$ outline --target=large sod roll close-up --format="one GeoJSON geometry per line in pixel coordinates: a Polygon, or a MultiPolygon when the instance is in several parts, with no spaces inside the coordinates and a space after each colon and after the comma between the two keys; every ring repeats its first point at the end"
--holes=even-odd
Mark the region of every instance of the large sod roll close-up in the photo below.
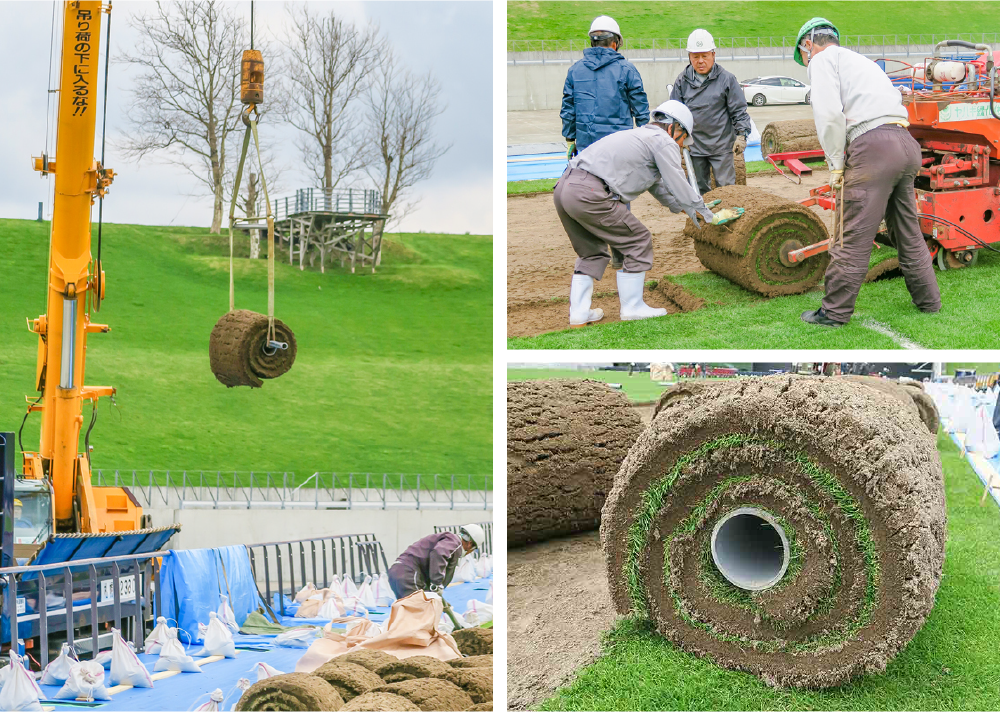
{"type": "Polygon", "coordinates": [[[943,473],[935,442],[920,419],[873,389],[841,379],[783,375],[721,382],[666,403],[626,457],[604,509],[601,532],[612,599],[619,614],[649,617],[659,633],[683,649],[725,667],[749,672],[774,686],[830,687],[860,675],[881,672],[915,635],[931,612],[942,573],[946,528],[943,473]]]}
{"type": "Polygon", "coordinates": [[[321,678],[305,673],[288,673],[263,679],[252,685],[241,696],[234,709],[240,711],[286,711],[293,712],[316,711],[337,711],[343,707],[344,702],[336,690],[321,678]]]}
{"type": "Polygon", "coordinates": [[[725,186],[711,191],[704,196],[706,202],[721,198],[721,204],[713,210],[735,207],[743,207],[746,213],[733,222],[717,226],[693,223],[689,218],[683,233],[694,241],[696,255],[704,266],[712,271],[749,290],[768,296],[799,294],[809,290],[821,280],[829,262],[829,255],[825,251],[797,263],[787,259],[790,252],[828,239],[828,232],[820,217],[808,208],[757,188],[744,186],[725,186]]]}
{"type": "Polygon", "coordinates": [[[286,373],[293,365],[297,350],[294,334],[282,321],[275,319],[275,340],[288,348],[272,347],[268,344],[268,316],[247,310],[233,310],[222,316],[213,329],[210,339],[210,361],[212,370],[218,380],[228,387],[247,386],[259,388],[263,385],[262,379],[274,379],[286,373]]]}
{"type": "Polygon", "coordinates": [[[620,464],[642,429],[641,419],[622,392],[612,390],[606,383],[590,380],[545,380],[507,383],[507,530],[509,546],[519,546],[559,536],[596,529],[600,523],[601,508],[620,464]]]}
{"type": "Polygon", "coordinates": [[[813,119],[802,119],[770,122],[761,133],[761,154],[766,159],[770,154],[780,153],[822,150],[813,119]]]}
{"type": "Polygon", "coordinates": [[[916,414],[926,426],[930,433],[936,435],[939,427],[939,418],[936,406],[932,398],[924,392],[923,387],[915,383],[906,384],[898,381],[869,376],[847,375],[842,378],[867,385],[882,392],[897,400],[904,409],[916,414]]]}

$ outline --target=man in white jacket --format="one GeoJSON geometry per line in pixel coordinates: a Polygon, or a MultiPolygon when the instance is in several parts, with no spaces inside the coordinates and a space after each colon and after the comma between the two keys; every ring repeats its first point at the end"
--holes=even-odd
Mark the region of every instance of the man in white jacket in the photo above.
{"type": "Polygon", "coordinates": [[[843,244],[835,233],[830,248],[831,261],[825,276],[825,295],[820,310],[803,312],[802,321],[836,328],[850,321],[859,291],[867,273],[873,244],[881,221],[885,219],[891,239],[898,252],[900,267],[914,304],[923,312],[938,312],[942,305],[930,255],[918,221],[913,181],[921,164],[920,146],[907,132],[907,115],[900,94],[883,70],[870,59],[839,46],[839,32],[827,19],[815,17],[800,28],[793,59],[807,68],[811,85],[812,109],[819,139],[830,168],[831,182],[843,204],[843,244]]]}

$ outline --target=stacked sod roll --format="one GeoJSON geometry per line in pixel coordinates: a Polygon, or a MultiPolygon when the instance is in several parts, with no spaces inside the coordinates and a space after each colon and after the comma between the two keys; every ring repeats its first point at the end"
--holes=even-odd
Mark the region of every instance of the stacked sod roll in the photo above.
{"type": "Polygon", "coordinates": [[[641,419],[623,393],[611,389],[606,383],[589,380],[556,380],[513,382],[507,385],[507,529],[509,546],[519,546],[560,536],[597,529],[600,523],[601,509],[619,466],[642,429],[641,419]]]}
{"type": "Polygon", "coordinates": [[[802,119],[770,122],[761,133],[761,153],[764,158],[776,153],[811,151],[822,150],[813,119],[802,119]]]}
{"type": "Polygon", "coordinates": [[[648,617],[661,634],[682,648],[724,666],[752,673],[771,685],[817,687],[839,685],[861,674],[881,672],[922,626],[932,608],[942,572],[946,521],[942,471],[934,440],[918,417],[869,387],[841,379],[785,375],[716,383],[667,401],[626,457],[603,512],[601,532],[612,598],[618,613],[648,617]]]}

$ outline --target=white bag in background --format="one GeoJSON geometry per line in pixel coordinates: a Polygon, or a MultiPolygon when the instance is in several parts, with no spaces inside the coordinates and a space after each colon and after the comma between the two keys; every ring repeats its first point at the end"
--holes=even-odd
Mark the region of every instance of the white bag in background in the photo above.
{"type": "Polygon", "coordinates": [[[110,669],[112,657],[112,651],[110,650],[100,652],[94,657],[93,661],[98,663],[102,665],[106,670],[110,669]]]}
{"type": "Polygon", "coordinates": [[[55,695],[54,699],[67,700],[108,701],[112,699],[105,685],[105,671],[103,666],[95,661],[78,662],[73,665],[68,678],[63,686],[55,695]]]}
{"type": "Polygon", "coordinates": [[[113,634],[112,657],[109,679],[111,686],[128,685],[134,687],[153,688],[153,683],[149,673],[138,657],[135,651],[126,643],[117,629],[112,629],[113,634]]]}
{"type": "Polygon", "coordinates": [[[239,626],[236,620],[234,612],[229,603],[228,595],[221,595],[221,601],[218,610],[218,618],[230,629],[233,634],[239,632],[239,626]]]}
{"type": "Polygon", "coordinates": [[[327,599],[317,612],[316,617],[323,619],[331,619],[339,617],[344,614],[339,606],[336,598],[332,596],[327,599]]]}
{"type": "MultiPolygon", "coordinates": [[[[35,678],[34,674],[26,665],[27,657],[17,656],[13,651],[9,651],[10,663],[0,669],[0,687],[2,687],[10,677],[15,665],[20,666],[26,670],[31,684],[37,692],[41,700],[46,698],[35,678]]],[[[0,710],[4,709],[0,706],[0,710]]]]}
{"type": "Polygon", "coordinates": [[[487,603],[475,600],[469,600],[467,604],[467,608],[463,618],[470,626],[481,626],[493,620],[493,606],[487,603]]]}
{"type": "Polygon", "coordinates": [[[160,616],[157,620],[156,626],[146,638],[144,645],[144,652],[150,654],[158,654],[161,646],[172,635],[177,637],[177,630],[168,626],[166,617],[160,616]]]}
{"type": "Polygon", "coordinates": [[[397,600],[395,595],[391,588],[387,573],[383,573],[374,581],[376,602],[379,607],[390,607],[397,600]]]}
{"type": "Polygon", "coordinates": [[[373,579],[370,575],[366,575],[365,579],[358,592],[357,597],[361,605],[362,605],[367,609],[378,607],[372,587],[372,583],[373,579]]]}
{"type": "Polygon", "coordinates": [[[1000,439],[993,425],[991,414],[985,406],[981,406],[976,409],[974,421],[966,434],[965,445],[966,451],[980,454],[988,460],[1000,453],[1000,439]]]}
{"type": "Polygon", "coordinates": [[[210,694],[210,698],[208,702],[202,704],[195,708],[195,712],[219,712],[222,708],[221,706],[224,700],[224,695],[221,689],[219,687],[210,694]]]}
{"type": "Polygon", "coordinates": [[[366,607],[361,603],[359,599],[355,597],[346,598],[342,601],[343,613],[344,616],[348,616],[367,617],[368,611],[366,607]]]}
{"type": "Polygon", "coordinates": [[[341,579],[340,575],[334,575],[334,576],[330,583],[329,588],[330,591],[336,593],[341,599],[345,597],[344,587],[341,579]]]}
{"type": "Polygon", "coordinates": [[[459,564],[455,573],[454,580],[461,582],[473,582],[476,578],[476,570],[475,563],[472,557],[466,555],[462,559],[459,564]]]}
{"type": "Polygon", "coordinates": [[[69,677],[73,665],[79,661],[72,647],[67,643],[63,643],[58,657],[47,665],[42,674],[40,679],[39,684],[50,685],[63,685],[69,677]]]}
{"type": "MultiPolygon", "coordinates": [[[[440,632],[449,634],[455,630],[455,626],[448,614],[443,612],[440,618],[437,630],[440,632]]],[[[462,615],[458,614],[457,612],[453,611],[455,617],[463,628],[468,627],[462,615]]]]}
{"type": "Polygon", "coordinates": [[[343,596],[345,599],[351,597],[353,598],[357,597],[358,589],[351,577],[344,573],[343,582],[343,596]]]}
{"type": "Polygon", "coordinates": [[[257,682],[259,682],[264,679],[278,675],[285,674],[265,662],[260,662],[255,665],[254,670],[256,672],[257,682]]]}
{"type": "Polygon", "coordinates": [[[296,647],[308,648],[322,633],[320,628],[312,627],[289,630],[277,635],[275,640],[275,644],[282,647],[296,647]]]}
{"type": "Polygon", "coordinates": [[[478,578],[484,578],[488,575],[487,566],[487,562],[485,558],[481,556],[475,563],[475,571],[478,578]]]}
{"type": "Polygon", "coordinates": [[[204,641],[205,635],[207,631],[208,626],[199,622],[198,625],[198,633],[195,639],[195,642],[200,642],[204,641]]]}
{"type": "Polygon", "coordinates": [[[43,709],[39,701],[44,698],[34,678],[33,674],[26,670],[17,655],[11,651],[11,663],[9,671],[0,693],[0,710],[13,712],[22,711],[41,712],[43,709]]]}
{"type": "Polygon", "coordinates": [[[316,591],[316,587],[312,582],[308,582],[301,590],[295,594],[294,601],[300,603],[308,599],[316,591]]]}
{"type": "Polygon", "coordinates": [[[204,671],[198,666],[191,656],[187,655],[183,646],[176,637],[170,637],[161,647],[158,659],[153,668],[154,672],[169,671],[174,670],[186,673],[200,673],[204,671]]]}
{"type": "Polygon", "coordinates": [[[215,612],[209,612],[210,620],[204,635],[204,643],[202,648],[192,654],[199,657],[222,655],[228,658],[236,658],[236,652],[232,634],[228,627],[226,627],[215,612]]]}

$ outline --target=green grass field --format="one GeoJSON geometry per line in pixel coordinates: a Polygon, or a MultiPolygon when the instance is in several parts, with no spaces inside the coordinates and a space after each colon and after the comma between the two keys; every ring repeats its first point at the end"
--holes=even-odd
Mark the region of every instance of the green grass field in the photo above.
{"type": "Polygon", "coordinates": [[[902,279],[890,279],[863,285],[851,323],[837,329],[807,325],[799,319],[801,312],[819,307],[823,292],[813,291],[800,295],[767,299],[748,291],[711,272],[692,273],[667,278],[707,301],[705,309],[635,322],[617,322],[521,338],[508,338],[508,347],[514,349],[679,348],[713,348],[744,349],[801,348],[895,349],[907,342],[931,349],[995,349],[1000,326],[1000,254],[983,250],[976,267],[936,273],[942,296],[943,308],[938,314],[923,314],[913,306],[902,279]],[[893,336],[876,330],[887,326],[893,336]]]}
{"type": "Polygon", "coordinates": [[[601,371],[595,370],[581,371],[566,369],[543,369],[518,368],[507,370],[507,382],[534,380],[542,380],[562,378],[575,379],[588,379],[621,384],[622,390],[632,402],[645,403],[656,401],[665,387],[650,379],[650,374],[647,370],[642,372],[636,371],[630,377],[627,371],[601,371]]]}
{"type": "MultiPolygon", "coordinates": [[[[507,195],[512,195],[529,194],[553,191],[557,178],[543,179],[520,181],[508,181],[506,185],[507,187],[507,195]]],[[[747,173],[751,175],[759,173],[776,173],[773,166],[765,161],[753,161],[746,164],[747,173]]]]}
{"type": "Polygon", "coordinates": [[[632,1],[597,3],[590,1],[556,2],[507,2],[507,40],[547,39],[558,40],[573,38],[585,40],[590,22],[599,14],[610,14],[618,21],[625,38],[683,38],[696,28],[706,28],[717,38],[740,37],[794,37],[803,23],[811,17],[822,16],[834,23],[843,35],[934,34],[938,40],[964,33],[997,31],[991,19],[996,11],[996,3],[980,1],[949,3],[945,12],[938,1],[900,2],[878,1],[846,2],[829,1],[805,2],[721,0],[717,3],[698,0],[643,2],[632,1]]]}
{"type": "MultiPolygon", "coordinates": [[[[279,259],[276,271],[275,313],[297,334],[298,356],[292,371],[258,389],[227,389],[216,381],[209,367],[208,340],[216,320],[228,310],[228,236],[210,236],[205,229],[105,225],[103,254],[107,279],[107,302],[93,320],[112,325],[110,333],[89,336],[86,383],[118,387],[118,410],[102,399],[92,439],[94,468],[293,471],[301,480],[316,471],[484,475],[492,471],[492,237],[400,233],[388,236],[378,274],[335,269],[300,272],[279,259]]],[[[34,384],[38,338],[26,330],[25,319],[45,312],[49,223],[0,219],[6,280],[0,326],[0,429],[17,431],[34,384]]],[[[266,312],[266,260],[239,259],[236,268],[236,307],[266,312]]],[[[39,416],[30,417],[24,432],[25,448],[37,448],[39,416]]],[[[84,406],[85,422],[89,424],[90,406],[84,406]]]]}
{"type": "Polygon", "coordinates": [[[944,469],[948,511],[948,538],[944,574],[934,608],[924,627],[881,676],[868,676],[844,687],[819,691],[769,688],[754,676],[722,669],[677,649],[640,622],[622,619],[606,638],[602,657],[579,672],[578,678],[542,705],[545,710],[968,710],[1000,709],[1000,667],[997,663],[997,641],[1000,637],[1000,554],[996,533],[1000,514],[992,500],[980,507],[981,483],[949,438],[942,433],[937,441],[944,469]]]}

